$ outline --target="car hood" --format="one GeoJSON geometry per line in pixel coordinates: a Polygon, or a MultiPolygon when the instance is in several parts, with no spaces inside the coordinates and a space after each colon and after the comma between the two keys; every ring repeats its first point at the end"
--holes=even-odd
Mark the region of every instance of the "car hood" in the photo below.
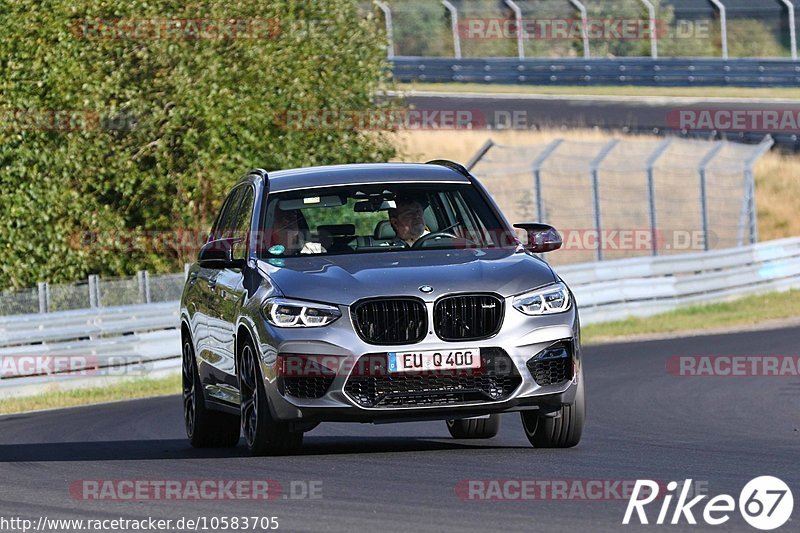
{"type": "Polygon", "coordinates": [[[556,278],[550,267],[542,260],[523,252],[515,252],[510,249],[493,249],[483,250],[471,249],[467,250],[439,250],[382,252],[378,253],[267,259],[259,261],[259,267],[286,297],[344,305],[349,305],[358,300],[367,297],[409,295],[432,301],[445,294],[459,292],[493,292],[505,297],[555,282],[556,278]],[[426,295],[419,288],[425,284],[434,290],[426,295]]]}

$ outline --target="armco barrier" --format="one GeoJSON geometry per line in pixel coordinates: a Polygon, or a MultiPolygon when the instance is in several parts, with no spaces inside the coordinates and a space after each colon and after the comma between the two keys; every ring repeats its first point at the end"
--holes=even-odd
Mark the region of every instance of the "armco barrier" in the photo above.
{"type": "Polygon", "coordinates": [[[400,82],[465,82],[495,84],[570,85],[700,86],[797,87],[800,83],[800,63],[791,60],[775,59],[751,59],[667,58],[663,59],[641,58],[588,59],[576,58],[555,59],[545,58],[526,59],[504,58],[462,59],[419,57],[394,57],[392,61],[394,78],[400,82]]]}
{"type": "MultiPolygon", "coordinates": [[[[692,254],[623,259],[558,267],[558,272],[574,291],[584,325],[634,316],[647,316],[688,304],[723,300],[758,293],[800,288],[800,238],[791,238],[740,247],[692,254]]],[[[180,365],[180,341],[178,325],[178,301],[111,308],[101,308],[0,318],[0,357],[91,355],[103,367],[103,361],[117,361],[126,357],[146,375],[162,375],[166,372],[178,372],[180,365]]],[[[39,392],[51,382],[89,386],[101,382],[96,378],[57,378],[51,375],[20,377],[3,376],[0,380],[0,398],[39,392]]]]}

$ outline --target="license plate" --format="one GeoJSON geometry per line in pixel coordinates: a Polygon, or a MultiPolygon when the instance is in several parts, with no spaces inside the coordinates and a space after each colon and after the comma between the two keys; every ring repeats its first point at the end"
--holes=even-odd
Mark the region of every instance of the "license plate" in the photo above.
{"type": "Polygon", "coordinates": [[[413,352],[388,352],[388,367],[390,372],[405,372],[439,370],[479,369],[481,365],[480,348],[462,348],[464,349],[413,352]]]}

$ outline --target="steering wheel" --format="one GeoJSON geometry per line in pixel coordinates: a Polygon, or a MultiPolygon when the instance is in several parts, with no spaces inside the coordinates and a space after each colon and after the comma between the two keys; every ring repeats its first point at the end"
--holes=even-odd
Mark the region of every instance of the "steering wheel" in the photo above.
{"type": "Polygon", "coordinates": [[[421,236],[420,238],[413,243],[412,248],[418,248],[422,247],[424,243],[431,240],[440,238],[445,237],[453,239],[458,239],[458,236],[448,231],[443,230],[421,236]]]}

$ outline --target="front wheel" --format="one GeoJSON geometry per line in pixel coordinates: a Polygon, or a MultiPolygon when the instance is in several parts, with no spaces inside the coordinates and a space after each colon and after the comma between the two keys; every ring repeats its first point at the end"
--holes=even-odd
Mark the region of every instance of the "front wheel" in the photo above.
{"type": "Polygon", "coordinates": [[[287,455],[295,452],[301,447],[303,439],[303,432],[290,430],[288,423],[272,419],[267,397],[255,351],[250,341],[246,339],[241,350],[239,378],[241,401],[241,421],[247,447],[253,456],[268,455],[287,455]]]}
{"type": "Polygon", "coordinates": [[[534,411],[521,411],[522,424],[526,435],[530,443],[536,448],[566,448],[573,447],[579,443],[582,433],[585,421],[586,406],[585,401],[584,380],[581,372],[579,376],[575,400],[571,403],[563,405],[556,417],[539,415],[534,411]]]}
{"type": "Polygon", "coordinates": [[[486,439],[495,437],[499,431],[500,425],[500,414],[493,414],[486,418],[466,419],[446,420],[448,430],[453,438],[460,439],[486,439]]]}

